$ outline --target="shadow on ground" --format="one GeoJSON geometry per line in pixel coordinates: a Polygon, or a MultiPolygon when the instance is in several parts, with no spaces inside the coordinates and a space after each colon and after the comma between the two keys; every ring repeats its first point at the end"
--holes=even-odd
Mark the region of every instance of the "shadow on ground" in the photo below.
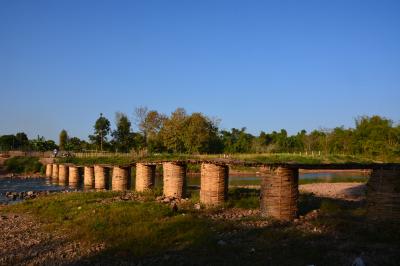
{"type": "MultiPolygon", "coordinates": [[[[212,220],[202,216],[197,219],[203,219],[209,230],[207,235],[195,235],[196,239],[190,244],[178,243],[167,250],[155,251],[150,255],[138,257],[132,256],[129,252],[129,245],[135,245],[134,241],[130,242],[127,248],[114,247],[105,250],[101,253],[91,257],[86,257],[72,265],[351,265],[356,257],[361,256],[367,265],[398,265],[398,254],[400,254],[400,237],[398,225],[370,225],[365,218],[365,202],[316,197],[311,194],[302,194],[300,198],[299,215],[304,218],[294,223],[280,223],[273,221],[268,221],[267,225],[259,227],[249,227],[239,221],[212,220]]],[[[248,198],[252,203],[259,190],[253,189],[240,189],[231,194],[231,200],[248,198]]],[[[176,230],[175,226],[165,230],[176,230]]]]}

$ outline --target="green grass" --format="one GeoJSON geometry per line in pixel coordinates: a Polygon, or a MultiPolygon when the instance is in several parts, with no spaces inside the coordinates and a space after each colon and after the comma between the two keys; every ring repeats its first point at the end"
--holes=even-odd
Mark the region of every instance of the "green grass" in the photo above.
{"type": "Polygon", "coordinates": [[[228,199],[227,206],[232,207],[247,209],[255,209],[259,208],[260,204],[259,197],[260,192],[259,189],[236,188],[235,188],[230,188],[228,194],[228,199]]]}
{"type": "Polygon", "coordinates": [[[305,155],[287,154],[284,153],[280,154],[238,154],[232,155],[232,158],[240,160],[257,162],[262,163],[292,163],[309,164],[332,163],[369,163],[374,161],[371,159],[365,158],[361,156],[339,155],[305,155]]]}
{"type": "MultiPolygon", "coordinates": [[[[362,163],[385,162],[400,162],[400,158],[390,158],[390,160],[382,160],[378,161],[360,155],[356,156],[350,155],[304,155],[284,153],[278,153],[276,154],[233,154],[228,158],[235,160],[239,160],[247,162],[268,163],[288,163],[311,164],[334,163],[362,163]]],[[[70,158],[60,158],[56,160],[61,163],[73,163],[79,165],[106,164],[113,164],[124,165],[139,161],[147,161],[145,162],[172,160],[202,159],[209,160],[222,158],[222,155],[200,155],[178,154],[156,154],[143,157],[132,157],[120,156],[116,155],[105,157],[94,157],[78,158],[74,157],[70,158]]],[[[232,169],[242,171],[258,171],[256,169],[240,166],[236,166],[232,169]]],[[[189,165],[189,170],[193,172],[199,172],[199,166],[189,165]]]]}
{"type": "MultiPolygon", "coordinates": [[[[310,194],[302,194],[300,198],[300,214],[303,215],[315,209],[321,209],[321,215],[318,219],[306,222],[300,229],[294,224],[279,223],[271,221],[264,228],[248,228],[241,225],[239,221],[266,221],[261,217],[249,217],[234,221],[227,219],[214,221],[205,216],[209,211],[213,213],[228,208],[258,209],[259,205],[259,190],[237,188],[229,190],[229,201],[219,209],[205,210],[181,209],[176,212],[166,205],[154,202],[157,193],[147,193],[144,201],[114,201],[121,194],[114,192],[81,192],[52,195],[1,208],[0,212],[29,213],[41,221],[44,225],[43,230],[55,230],[59,232],[67,232],[70,238],[85,241],[106,243],[106,251],[89,260],[105,265],[118,264],[122,260],[137,263],[151,259],[144,264],[167,265],[303,265],[342,265],[353,258],[361,250],[382,264],[389,265],[396,265],[399,246],[399,230],[386,227],[382,230],[375,230],[364,222],[365,208],[359,203],[345,203],[341,201],[317,198],[310,194]],[[314,227],[324,231],[319,234],[313,232],[314,227]],[[220,239],[225,241],[227,245],[217,245],[220,239]],[[166,260],[162,259],[167,255],[172,258],[166,260]],[[310,228],[306,230],[301,229],[305,226],[310,228]],[[383,247],[376,251],[379,245],[383,247]]],[[[192,204],[198,201],[198,191],[193,191],[191,197],[192,204]]]]}
{"type": "Polygon", "coordinates": [[[89,157],[81,158],[75,157],[59,158],[58,157],[57,162],[62,163],[72,163],[78,165],[89,165],[100,164],[121,165],[126,165],[131,163],[134,161],[132,158],[121,156],[111,156],[109,157],[89,157]]]}
{"type": "Polygon", "coordinates": [[[13,157],[6,160],[4,163],[6,171],[13,173],[21,173],[28,174],[40,172],[43,172],[43,165],[39,162],[39,158],[38,157],[34,157],[16,156],[18,157],[13,157]]]}
{"type": "Polygon", "coordinates": [[[110,248],[107,252],[126,252],[132,256],[139,257],[165,251],[172,247],[181,247],[197,245],[205,242],[210,232],[205,220],[195,218],[190,214],[184,215],[174,212],[168,206],[154,202],[154,196],[148,195],[148,201],[143,202],[133,201],[106,201],[120,194],[111,192],[80,193],[59,194],[28,201],[8,208],[14,212],[29,213],[34,215],[47,224],[50,230],[61,228],[71,232],[71,238],[92,241],[106,242],[110,248]]]}

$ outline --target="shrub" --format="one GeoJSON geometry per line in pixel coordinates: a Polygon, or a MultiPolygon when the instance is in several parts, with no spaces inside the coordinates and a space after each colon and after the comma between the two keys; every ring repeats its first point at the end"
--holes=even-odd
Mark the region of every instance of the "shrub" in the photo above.
{"type": "Polygon", "coordinates": [[[37,157],[28,157],[16,156],[18,157],[13,157],[6,160],[5,163],[6,170],[9,172],[18,173],[26,173],[24,174],[31,173],[42,172],[43,170],[43,165],[39,162],[39,158],[37,157]]]}

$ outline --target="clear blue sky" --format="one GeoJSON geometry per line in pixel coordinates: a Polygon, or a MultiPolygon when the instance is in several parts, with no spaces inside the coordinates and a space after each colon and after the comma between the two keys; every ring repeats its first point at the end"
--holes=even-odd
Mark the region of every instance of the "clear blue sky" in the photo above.
{"type": "Polygon", "coordinates": [[[291,134],[303,129],[330,128],[342,125],[349,127],[354,125],[354,118],[360,115],[378,114],[392,119],[397,123],[400,119],[400,1],[335,0],[293,1],[119,1],[40,1],[1,0],[0,6],[0,135],[25,131],[31,138],[39,134],[56,140],[60,130],[64,128],[73,136],[85,138],[91,133],[94,122],[101,111],[113,122],[115,111],[125,112],[132,118],[134,107],[145,106],[168,114],[177,107],[184,107],[189,112],[198,111],[222,119],[221,128],[246,127],[250,133],[258,134],[260,130],[269,131],[286,128],[291,134]]]}

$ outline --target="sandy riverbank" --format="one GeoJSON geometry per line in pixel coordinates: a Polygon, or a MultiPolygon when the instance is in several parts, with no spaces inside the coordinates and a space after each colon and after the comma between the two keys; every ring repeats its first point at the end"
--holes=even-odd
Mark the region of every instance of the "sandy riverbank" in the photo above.
{"type": "Polygon", "coordinates": [[[319,197],[323,197],[339,199],[350,200],[361,200],[365,199],[366,188],[366,184],[362,183],[312,183],[314,184],[309,184],[299,185],[299,189],[301,193],[312,193],[319,197]]]}

